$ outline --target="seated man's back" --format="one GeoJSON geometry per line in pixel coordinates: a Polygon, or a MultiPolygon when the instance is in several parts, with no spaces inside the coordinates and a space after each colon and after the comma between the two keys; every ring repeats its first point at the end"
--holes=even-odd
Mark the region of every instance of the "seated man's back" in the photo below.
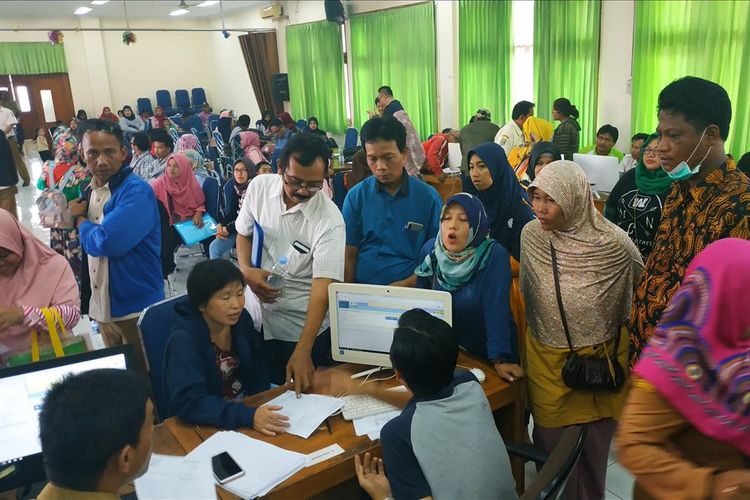
{"type": "Polygon", "coordinates": [[[388,476],[395,498],[422,498],[428,496],[435,498],[515,498],[515,483],[512,477],[509,458],[502,439],[495,425],[489,404],[480,385],[472,373],[460,372],[454,379],[453,383],[431,398],[413,398],[401,414],[386,424],[381,433],[384,461],[387,465],[388,476]]]}

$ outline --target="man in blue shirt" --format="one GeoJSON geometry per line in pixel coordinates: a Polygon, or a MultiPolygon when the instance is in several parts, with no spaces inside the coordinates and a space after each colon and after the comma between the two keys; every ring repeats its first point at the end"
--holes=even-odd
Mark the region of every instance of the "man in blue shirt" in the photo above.
{"type": "Polygon", "coordinates": [[[381,432],[383,460],[373,459],[368,452],[363,462],[355,457],[355,467],[360,484],[372,498],[418,499],[423,498],[516,498],[509,458],[502,439],[495,424],[489,404],[482,388],[472,373],[465,371],[454,374],[458,355],[458,342],[449,324],[419,309],[413,309],[403,314],[394,333],[390,356],[397,377],[414,395],[400,414],[385,425],[381,432]],[[383,464],[387,469],[387,477],[383,472],[383,464]]]}
{"type": "Polygon", "coordinates": [[[286,145],[288,141],[294,134],[294,132],[286,128],[283,122],[278,118],[274,118],[269,125],[269,129],[271,133],[275,138],[275,149],[271,158],[271,163],[274,174],[277,172],[279,158],[283,149],[286,145]]]}
{"type": "Polygon", "coordinates": [[[346,252],[345,281],[369,284],[390,284],[410,277],[419,263],[420,251],[425,242],[437,235],[442,201],[436,190],[422,181],[407,174],[404,167],[406,159],[406,129],[397,119],[376,117],[367,121],[360,130],[367,157],[367,162],[374,175],[359,183],[348,192],[343,207],[343,214],[346,225],[346,252]]]}

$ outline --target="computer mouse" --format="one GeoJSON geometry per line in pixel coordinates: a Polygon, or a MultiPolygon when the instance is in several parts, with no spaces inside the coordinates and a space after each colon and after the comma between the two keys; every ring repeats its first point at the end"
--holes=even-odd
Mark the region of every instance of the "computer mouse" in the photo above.
{"type": "Polygon", "coordinates": [[[486,379],[486,377],[484,371],[479,368],[471,368],[469,371],[476,377],[479,382],[480,383],[484,383],[486,379]]]}

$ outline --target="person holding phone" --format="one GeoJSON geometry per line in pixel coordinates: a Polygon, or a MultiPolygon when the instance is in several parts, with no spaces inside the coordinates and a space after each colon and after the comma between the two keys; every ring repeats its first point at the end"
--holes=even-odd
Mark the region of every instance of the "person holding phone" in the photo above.
{"type": "Polygon", "coordinates": [[[165,357],[165,383],[169,396],[172,413],[189,423],[201,425],[213,425],[223,429],[251,427],[267,435],[274,435],[285,431],[288,426],[288,417],[279,414],[280,406],[266,405],[256,409],[245,405],[240,401],[244,398],[270,388],[268,372],[257,343],[257,337],[250,314],[244,309],[244,285],[242,273],[227,260],[209,260],[197,264],[188,276],[187,289],[189,302],[176,304],[173,327],[167,343],[165,357]]]}
{"type": "MultiPolygon", "coordinates": [[[[361,132],[368,165],[374,176],[364,179],[347,193],[342,210],[346,226],[345,282],[386,285],[409,278],[419,263],[420,252],[425,242],[437,236],[442,202],[440,196],[434,188],[407,173],[405,167],[407,155],[406,146],[406,129],[396,118],[375,118],[368,120],[363,126],[361,132]]],[[[412,278],[411,286],[416,286],[416,277],[412,278]]]]}

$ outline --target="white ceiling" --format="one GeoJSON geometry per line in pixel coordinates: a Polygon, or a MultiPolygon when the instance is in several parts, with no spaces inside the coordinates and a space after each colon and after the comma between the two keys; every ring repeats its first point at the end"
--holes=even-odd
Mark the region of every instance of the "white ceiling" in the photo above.
{"type": "MultiPolygon", "coordinates": [[[[55,1],[10,1],[0,0],[0,18],[26,18],[35,19],[64,18],[77,19],[81,17],[93,17],[107,19],[124,19],[123,0],[111,0],[103,5],[90,5],[90,0],[69,1],[65,0],[55,1]],[[76,9],[83,6],[92,7],[93,11],[83,16],[77,16],[73,14],[76,9]]],[[[177,8],[180,0],[126,0],[128,15],[129,19],[185,19],[212,18],[220,16],[220,4],[207,7],[194,7],[202,0],[187,0],[191,13],[176,17],[168,16],[169,12],[177,8]]],[[[224,14],[234,13],[270,4],[269,0],[244,1],[238,0],[223,0],[223,7],[224,14]]]]}

